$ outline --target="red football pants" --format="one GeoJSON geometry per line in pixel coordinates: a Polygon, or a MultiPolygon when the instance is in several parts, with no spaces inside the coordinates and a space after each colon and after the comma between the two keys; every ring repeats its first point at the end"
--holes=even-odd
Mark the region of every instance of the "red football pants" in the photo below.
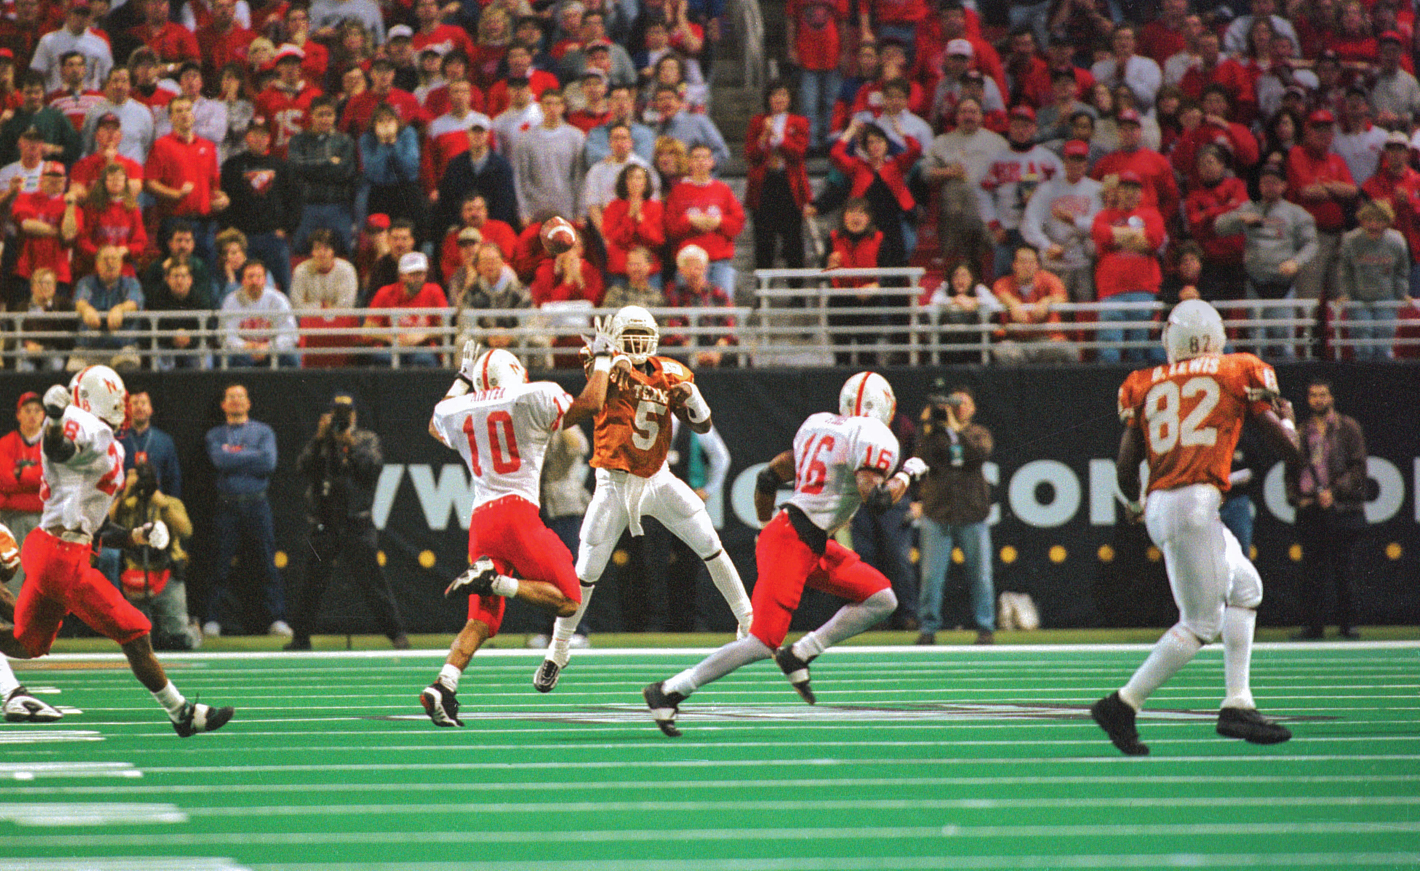
{"type": "MultiPolygon", "coordinates": [[[[483,556],[491,557],[500,573],[527,580],[551,583],[572,601],[580,602],[580,584],[576,575],[572,555],[558,536],[546,527],[539,516],[538,507],[518,496],[508,495],[475,508],[471,518],[469,533],[469,562],[483,556]]],[[[468,618],[487,623],[491,638],[498,633],[508,600],[500,595],[470,596],[468,618]]]]}
{"type": "Polygon", "coordinates": [[[16,608],[14,635],[33,657],[43,656],[50,650],[66,615],[73,613],[96,631],[122,646],[150,632],[151,623],[103,574],[90,565],[91,548],[87,544],[66,542],[42,529],[35,529],[25,540],[21,555],[25,576],[16,608]]]}

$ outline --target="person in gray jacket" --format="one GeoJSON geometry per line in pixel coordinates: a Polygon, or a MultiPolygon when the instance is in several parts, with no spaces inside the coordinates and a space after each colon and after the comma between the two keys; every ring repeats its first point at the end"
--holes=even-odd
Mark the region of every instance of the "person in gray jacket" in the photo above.
{"type": "MultiPolygon", "coordinates": [[[[1221,236],[1242,232],[1245,236],[1244,267],[1248,278],[1247,295],[1250,300],[1290,300],[1295,298],[1294,282],[1299,270],[1316,255],[1318,248],[1315,220],[1306,209],[1282,198],[1288,186],[1285,170],[1280,163],[1268,162],[1259,171],[1258,190],[1261,197],[1215,219],[1215,232],[1221,236]]],[[[1253,331],[1252,339],[1259,343],[1258,354],[1291,357],[1296,353],[1291,341],[1296,333],[1292,326],[1262,326],[1253,331]]],[[[1261,308],[1255,315],[1265,321],[1291,319],[1298,313],[1292,305],[1261,308]]]]}
{"type": "Polygon", "coordinates": [[[1410,256],[1404,235],[1392,228],[1393,216],[1389,203],[1374,200],[1358,209],[1357,218],[1361,226],[1343,235],[1339,256],[1340,274],[1338,303],[1352,302],[1347,311],[1351,338],[1364,342],[1354,349],[1356,360],[1392,358],[1398,309],[1377,304],[1392,301],[1404,301],[1408,298],[1410,256]]]}

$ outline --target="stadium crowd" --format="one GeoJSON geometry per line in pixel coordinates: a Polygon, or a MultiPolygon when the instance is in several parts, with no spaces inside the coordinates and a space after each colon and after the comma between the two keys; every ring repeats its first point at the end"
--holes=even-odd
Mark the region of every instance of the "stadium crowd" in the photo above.
{"type": "MultiPolygon", "coordinates": [[[[1305,2],[1115,4],[1102,0],[1009,4],[1009,29],[962,1],[787,0],[787,45],[766,47],[793,75],[770,84],[744,138],[745,195],[716,177],[732,152],[710,115],[709,68],[726,29],[719,0],[562,0],[555,2],[144,0],[14,0],[0,21],[0,203],[8,212],[0,292],[10,312],[74,311],[73,336],[29,324],[22,367],[137,366],[134,311],[164,312],[166,366],[209,365],[195,312],[220,311],[217,344],[241,364],[298,365],[297,323],[325,308],[422,309],[424,313],[364,318],[369,361],[434,364],[431,310],[447,310],[461,330],[495,340],[506,323],[479,311],[628,302],[657,306],[730,306],[736,297],[735,243],[749,222],[756,268],[805,265],[806,240],[824,251],[819,266],[892,267],[923,261],[949,278],[933,298],[949,318],[990,316],[999,326],[999,360],[1076,360],[1058,303],[1273,300],[1286,318],[1291,299],[1345,302],[1358,356],[1390,357],[1397,316],[1420,284],[1420,171],[1413,4],[1393,0],[1305,2]],[[582,244],[554,258],[539,245],[540,224],[555,214],[578,224],[582,244]],[[804,239],[805,217],[840,214],[824,241],[804,239]],[[831,170],[815,192],[805,159],[826,153],[831,170]]],[[[667,338],[701,366],[733,361],[734,318],[724,317],[720,336],[667,338]]],[[[1142,338],[1128,308],[1099,311],[1104,342],[1142,338]]],[[[847,304],[899,306],[865,277],[847,304]]],[[[1276,356],[1291,355],[1302,336],[1271,331],[1276,356]]]]}

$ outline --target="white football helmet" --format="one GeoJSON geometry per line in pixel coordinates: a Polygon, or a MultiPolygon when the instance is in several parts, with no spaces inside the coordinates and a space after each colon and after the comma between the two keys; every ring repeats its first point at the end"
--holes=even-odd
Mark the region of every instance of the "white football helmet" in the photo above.
{"type": "Polygon", "coordinates": [[[1221,316],[1209,303],[1199,299],[1192,299],[1181,302],[1173,308],[1163,329],[1163,341],[1169,363],[1201,356],[1223,354],[1226,337],[1221,316]]]}
{"type": "Polygon", "coordinates": [[[513,353],[502,349],[492,349],[484,353],[474,362],[472,379],[474,391],[484,391],[499,387],[508,387],[528,382],[528,372],[513,353]]]}
{"type": "Polygon", "coordinates": [[[639,306],[631,305],[622,308],[613,315],[612,326],[612,336],[614,344],[637,366],[643,365],[649,357],[653,356],[657,353],[659,337],[658,327],[652,315],[646,309],[639,306]]]}
{"type": "Polygon", "coordinates": [[[74,405],[93,414],[116,431],[126,426],[128,414],[127,392],[122,378],[108,366],[96,365],[87,367],[74,375],[69,384],[74,405]]]}
{"type": "Polygon", "coordinates": [[[844,385],[840,393],[840,414],[847,417],[860,416],[875,418],[886,425],[890,425],[895,413],[896,405],[895,395],[888,381],[882,376],[873,372],[860,372],[850,377],[844,385]]]}

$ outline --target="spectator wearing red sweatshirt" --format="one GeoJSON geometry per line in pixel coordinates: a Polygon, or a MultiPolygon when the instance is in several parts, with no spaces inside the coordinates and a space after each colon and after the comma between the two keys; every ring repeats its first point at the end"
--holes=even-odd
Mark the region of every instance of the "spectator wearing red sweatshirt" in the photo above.
{"type": "Polygon", "coordinates": [[[734,240],[745,224],[744,208],[730,187],[712,176],[716,161],[709,145],[697,144],[689,150],[689,174],[674,186],[667,196],[664,209],[667,238],[675,252],[688,245],[699,245],[710,257],[710,282],[720,288],[732,301],[735,297],[734,240]]]}
{"type": "MultiPolygon", "coordinates": [[[[1092,233],[1098,255],[1096,273],[1097,300],[1115,303],[1154,302],[1163,280],[1158,254],[1166,239],[1163,219],[1157,209],[1143,204],[1144,180],[1132,169],[1118,173],[1117,205],[1101,210],[1095,217],[1092,233]]],[[[1097,332],[1100,342],[1148,341],[1149,329],[1106,328],[1097,332]]],[[[1108,310],[1100,313],[1101,324],[1143,320],[1149,317],[1148,312],[1136,310],[1108,310]]],[[[1121,349],[1115,347],[1100,349],[1096,355],[1100,363],[1121,363],[1121,349]]],[[[1143,347],[1127,349],[1127,359],[1132,365],[1144,364],[1149,358],[1149,352],[1143,347]]]]}
{"type": "Polygon", "coordinates": [[[1102,182],[1108,175],[1121,175],[1127,171],[1134,173],[1142,182],[1143,205],[1155,208],[1166,219],[1177,215],[1180,198],[1172,167],[1168,160],[1156,151],[1143,146],[1142,141],[1143,133],[1139,113],[1133,109],[1124,109],[1115,116],[1119,131],[1120,149],[1106,155],[1095,164],[1090,176],[1102,182]]]}
{"type": "Polygon", "coordinates": [[[93,271],[95,258],[99,248],[110,245],[122,248],[124,259],[123,274],[136,278],[134,261],[143,255],[148,241],[142,215],[130,188],[127,169],[121,164],[113,163],[103,169],[85,196],[82,205],[81,233],[78,238],[75,262],[77,273],[81,275],[93,271]]]}
{"type": "Polygon", "coordinates": [[[1316,255],[1306,263],[1296,277],[1295,285],[1298,298],[1319,300],[1327,290],[1334,290],[1338,284],[1337,261],[1341,237],[1346,228],[1346,207],[1357,198],[1359,190],[1344,159],[1331,150],[1335,129],[1335,119],[1331,112],[1322,109],[1313,111],[1307,118],[1301,144],[1294,146],[1287,158],[1288,199],[1300,205],[1312,215],[1316,222],[1318,249],[1316,255]]]}
{"type": "Polygon", "coordinates": [[[1197,287],[1205,301],[1242,298],[1246,284],[1246,274],[1243,268],[1244,236],[1240,233],[1219,236],[1213,225],[1218,217],[1233,211],[1250,200],[1245,183],[1227,171],[1227,156],[1221,147],[1209,143],[1198,151],[1196,172],[1200,184],[1190,192],[1185,203],[1185,214],[1190,234],[1204,251],[1203,269],[1197,287]]]}
{"type": "MultiPolygon", "coordinates": [[[[25,392],[19,397],[16,414],[18,428],[0,438],[0,519],[14,535],[17,543],[23,544],[25,537],[39,524],[43,503],[39,495],[43,478],[40,443],[45,415],[40,395],[34,392],[25,392]]],[[[10,584],[11,592],[17,592],[23,579],[23,568],[15,574],[10,584]]]]}

